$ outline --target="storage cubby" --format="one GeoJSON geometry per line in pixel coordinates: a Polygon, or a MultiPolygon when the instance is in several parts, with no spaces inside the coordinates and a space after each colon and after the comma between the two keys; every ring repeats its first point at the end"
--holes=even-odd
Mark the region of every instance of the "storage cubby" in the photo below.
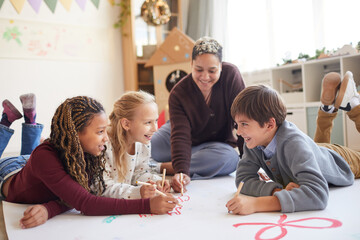
{"type": "Polygon", "coordinates": [[[272,81],[272,86],[278,91],[285,101],[287,103],[295,103],[304,102],[303,81],[303,75],[302,64],[290,64],[284,66],[272,69],[271,73],[272,81]]]}
{"type": "MultiPolygon", "coordinates": [[[[313,60],[301,63],[288,64],[283,66],[273,68],[244,74],[247,86],[257,84],[265,84],[258,79],[267,79],[265,74],[268,74],[270,81],[272,87],[277,90],[284,100],[288,110],[286,119],[296,124],[299,129],[313,138],[315,133],[317,112],[321,104],[320,101],[322,84],[322,80],[325,74],[331,72],[338,72],[342,78],[347,71],[351,71],[359,91],[360,89],[360,53],[353,55],[346,55],[313,60]]],[[[334,121],[333,131],[331,135],[331,142],[337,144],[344,145],[355,150],[360,150],[360,135],[357,130],[354,123],[350,120],[345,112],[339,110],[338,115],[334,121]]]]}

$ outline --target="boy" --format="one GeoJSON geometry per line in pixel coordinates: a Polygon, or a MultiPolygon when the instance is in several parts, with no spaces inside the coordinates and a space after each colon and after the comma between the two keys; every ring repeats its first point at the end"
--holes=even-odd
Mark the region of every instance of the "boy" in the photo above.
{"type": "MultiPolygon", "coordinates": [[[[289,212],[324,209],[327,204],[329,192],[328,185],[345,186],[353,185],[354,175],[346,161],[342,156],[351,156],[350,164],[360,162],[360,153],[347,148],[336,145],[339,154],[333,150],[320,146],[309,137],[298,129],[295,125],[285,120],[286,114],[286,108],[276,91],[268,87],[260,85],[246,88],[235,99],[231,108],[231,114],[238,126],[237,133],[245,139],[244,154],[238,165],[236,173],[236,186],[243,180],[244,184],[241,193],[251,196],[240,195],[233,198],[225,206],[235,214],[250,214],[256,212],[276,211],[289,212]],[[263,168],[273,182],[260,181],[257,173],[259,168],[263,168]]],[[[331,91],[334,95],[327,105],[323,104],[321,108],[329,109],[336,102],[340,109],[343,108],[354,114],[350,118],[355,121],[360,133],[360,115],[359,94],[357,94],[355,84],[351,76],[347,73],[348,80],[338,89],[340,82],[328,81],[329,76],[325,76],[323,82],[323,93],[321,99],[331,91]],[[342,99],[334,99],[338,90],[342,99]]],[[[333,121],[327,115],[318,117],[318,122],[333,121]]],[[[322,129],[330,133],[332,124],[328,125],[327,129],[322,129]]],[[[316,134],[321,135],[320,130],[316,134]]]]}

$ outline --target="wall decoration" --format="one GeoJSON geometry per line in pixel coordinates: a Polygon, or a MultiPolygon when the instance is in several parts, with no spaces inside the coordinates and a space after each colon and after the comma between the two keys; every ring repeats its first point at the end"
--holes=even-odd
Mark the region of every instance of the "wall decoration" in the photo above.
{"type": "Polygon", "coordinates": [[[86,4],[87,0],[75,0],[80,8],[84,11],[85,9],[86,4]]]}
{"type": "Polygon", "coordinates": [[[110,44],[108,36],[108,32],[106,28],[71,27],[67,25],[50,24],[42,23],[36,23],[29,21],[15,21],[11,22],[7,20],[0,20],[0,58],[27,58],[50,59],[94,60],[99,61],[109,58],[110,54],[109,49],[110,44]]]}
{"type": "Polygon", "coordinates": [[[165,24],[169,21],[171,16],[171,12],[169,7],[166,1],[160,0],[145,0],[141,7],[141,16],[146,23],[150,25],[156,26],[160,25],[165,24]]]}
{"type": "Polygon", "coordinates": [[[153,66],[154,83],[154,87],[156,99],[159,109],[159,113],[165,110],[168,103],[169,92],[174,85],[184,76],[191,72],[190,58],[194,44],[193,40],[177,28],[173,28],[164,41],[158,48],[149,60],[146,62],[145,67],[153,66]]]}
{"type": "Polygon", "coordinates": [[[30,5],[34,10],[37,14],[39,11],[42,0],[28,0],[28,1],[30,5]]]}
{"type": "Polygon", "coordinates": [[[11,3],[17,12],[19,14],[20,14],[24,5],[25,1],[26,0],[10,0],[11,3]]]}
{"type": "Polygon", "coordinates": [[[91,1],[97,9],[99,8],[99,4],[100,0],[91,0],[91,1]]]}
{"type": "Polygon", "coordinates": [[[7,40],[8,42],[13,40],[14,41],[19,45],[21,46],[22,44],[20,38],[21,34],[16,26],[15,26],[11,28],[7,28],[6,31],[4,31],[3,35],[3,39],[7,40]]]}
{"type": "MultiPolygon", "coordinates": [[[[58,1],[60,1],[64,7],[68,12],[70,11],[73,0],[31,0],[27,0],[27,1],[33,10],[37,13],[39,13],[40,8],[42,1],[44,1],[52,13],[56,12],[55,11],[56,5],[58,1]]],[[[26,1],[24,0],[9,0],[17,12],[19,14],[20,14],[23,8],[26,1]]],[[[85,7],[88,0],[75,0],[75,1],[82,10],[85,11],[85,7]]],[[[100,0],[90,0],[98,10],[99,6],[100,0]]],[[[115,5],[115,0],[108,0],[111,5],[115,5]]],[[[5,0],[0,0],[0,10],[2,6],[5,0]]]]}
{"type": "Polygon", "coordinates": [[[69,13],[71,6],[71,5],[73,1],[74,0],[59,0],[64,7],[69,13]]]}
{"type": "Polygon", "coordinates": [[[55,12],[56,4],[57,4],[57,0],[44,0],[44,1],[51,11],[53,13],[55,12]]]}

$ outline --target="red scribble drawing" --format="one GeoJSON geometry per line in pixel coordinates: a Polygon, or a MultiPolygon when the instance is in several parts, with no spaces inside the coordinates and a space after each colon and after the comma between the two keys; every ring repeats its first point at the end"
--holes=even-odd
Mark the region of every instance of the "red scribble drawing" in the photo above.
{"type": "Polygon", "coordinates": [[[277,236],[273,238],[268,238],[274,240],[275,240],[283,238],[287,233],[287,231],[286,227],[308,228],[314,229],[318,229],[335,228],[342,226],[341,222],[337,220],[328,218],[321,218],[317,217],[307,218],[296,220],[284,222],[286,220],[287,216],[288,215],[282,214],[280,218],[277,223],[266,223],[262,222],[256,223],[241,223],[235,224],[232,226],[237,227],[245,225],[270,225],[270,226],[262,228],[256,233],[255,238],[257,240],[262,240],[261,235],[268,230],[275,227],[280,227],[281,231],[281,233],[277,236]],[[316,227],[310,226],[305,226],[293,224],[292,223],[307,221],[311,221],[309,220],[318,220],[330,222],[331,225],[327,226],[316,227]]]}
{"type": "MultiPolygon", "coordinates": [[[[172,211],[167,213],[169,216],[177,215],[181,215],[181,211],[179,211],[183,208],[181,207],[175,207],[172,211]]],[[[190,200],[190,196],[188,195],[185,195],[177,197],[177,199],[179,202],[180,203],[186,202],[190,200]]],[[[153,216],[153,214],[139,214],[140,219],[141,218],[146,217],[153,216]]]]}
{"type": "Polygon", "coordinates": [[[190,200],[190,196],[188,195],[185,195],[177,197],[178,201],[181,202],[185,202],[190,200]]]}
{"type": "Polygon", "coordinates": [[[181,215],[180,209],[182,209],[182,207],[175,207],[172,211],[167,213],[169,216],[176,215],[181,215]]]}
{"type": "Polygon", "coordinates": [[[139,215],[140,218],[145,217],[152,216],[155,214],[139,214],[139,215]]]}

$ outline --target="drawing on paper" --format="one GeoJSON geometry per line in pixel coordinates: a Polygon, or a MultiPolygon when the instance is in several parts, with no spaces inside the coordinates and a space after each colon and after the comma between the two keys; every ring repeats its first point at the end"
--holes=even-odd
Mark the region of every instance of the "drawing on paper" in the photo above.
{"type": "Polygon", "coordinates": [[[266,223],[262,222],[256,223],[241,223],[235,224],[232,226],[237,227],[247,225],[271,225],[261,229],[256,233],[255,238],[257,240],[263,239],[260,236],[266,232],[266,231],[275,227],[280,227],[281,233],[277,236],[269,239],[275,240],[283,238],[287,233],[287,231],[286,227],[308,228],[315,229],[337,228],[342,226],[341,222],[337,220],[328,218],[323,218],[317,217],[307,218],[285,222],[287,215],[283,214],[280,218],[277,223],[266,223]],[[329,222],[330,224],[331,225],[323,226],[306,226],[294,224],[293,223],[299,222],[312,221],[313,220],[319,220],[325,222],[329,222]]]}
{"type": "Polygon", "coordinates": [[[22,35],[18,29],[17,25],[12,28],[7,28],[6,30],[3,34],[3,38],[7,40],[9,42],[11,40],[13,40],[16,41],[21,47],[22,43],[20,39],[21,34],[22,35]]]}

